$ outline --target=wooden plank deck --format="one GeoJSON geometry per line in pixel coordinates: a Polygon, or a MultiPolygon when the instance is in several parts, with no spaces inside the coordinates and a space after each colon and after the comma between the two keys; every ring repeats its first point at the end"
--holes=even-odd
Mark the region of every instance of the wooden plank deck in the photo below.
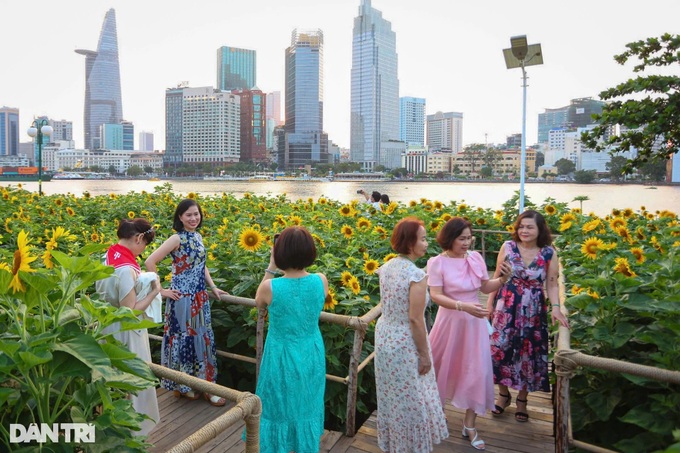
{"type": "MultiPolygon", "coordinates": [[[[524,423],[516,422],[514,418],[516,392],[512,392],[513,396],[513,403],[501,417],[484,416],[477,419],[477,425],[481,436],[486,442],[486,452],[506,452],[542,453],[555,451],[553,432],[553,414],[550,394],[538,392],[529,394],[528,410],[531,421],[524,423]]],[[[161,422],[152,432],[148,441],[155,445],[149,452],[156,453],[163,453],[232,407],[233,403],[220,408],[211,406],[203,399],[193,401],[175,398],[170,391],[157,390],[161,416],[161,422]]],[[[319,451],[327,453],[382,453],[377,445],[376,432],[376,414],[375,411],[359,430],[354,438],[349,438],[338,432],[326,431],[322,437],[319,451]]],[[[445,409],[447,414],[450,436],[434,449],[435,453],[458,451],[466,452],[475,451],[466,440],[461,437],[461,430],[464,411],[447,405],[445,409]]],[[[197,450],[198,453],[244,453],[246,444],[240,438],[245,423],[239,422],[197,450]]]]}

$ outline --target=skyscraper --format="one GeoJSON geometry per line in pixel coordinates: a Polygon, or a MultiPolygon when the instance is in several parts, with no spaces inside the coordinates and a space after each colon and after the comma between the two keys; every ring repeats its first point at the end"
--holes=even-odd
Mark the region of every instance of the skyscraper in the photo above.
{"type": "Polygon", "coordinates": [[[138,135],[138,147],[140,151],[154,151],[154,136],[153,132],[145,131],[140,131],[138,135]]]}
{"type": "Polygon", "coordinates": [[[426,101],[424,98],[404,97],[400,97],[400,140],[407,143],[413,144],[424,145],[424,137],[426,106],[426,101]]]}
{"type": "Polygon", "coordinates": [[[361,0],[358,16],[354,19],[351,79],[351,118],[350,157],[352,161],[362,163],[364,168],[370,170],[375,166],[378,159],[381,143],[399,139],[399,96],[398,65],[396,47],[396,36],[391,27],[391,23],[383,18],[381,12],[371,7],[371,0],[361,0]]]}
{"type": "Polygon", "coordinates": [[[538,115],[538,143],[549,143],[549,132],[551,129],[564,127],[571,128],[585,127],[596,122],[592,118],[592,114],[601,114],[605,102],[597,100],[588,97],[584,98],[571,99],[570,105],[561,108],[553,109],[545,109],[545,112],[538,115]]]}
{"type": "Polygon", "coordinates": [[[328,137],[323,131],[323,32],[319,30],[301,30],[295,29],[292,33],[291,45],[285,52],[285,130],[285,147],[279,147],[279,167],[284,168],[297,168],[303,165],[328,161],[328,137]]]}
{"type": "Polygon", "coordinates": [[[431,149],[452,151],[454,153],[459,153],[463,151],[462,142],[462,133],[463,113],[455,112],[438,112],[433,115],[427,115],[427,144],[431,149]]]}
{"type": "Polygon", "coordinates": [[[264,162],[266,159],[266,122],[265,118],[266,104],[266,95],[256,87],[252,89],[244,90],[232,90],[232,93],[238,95],[240,99],[240,161],[245,162],[264,162]]]}
{"type": "Polygon", "coordinates": [[[96,149],[101,147],[100,126],[104,124],[119,124],[123,118],[116,24],[115,12],[113,8],[106,13],[96,51],[79,49],[75,52],[86,56],[86,63],[85,74],[86,84],[84,108],[84,148],[89,149],[96,149]]]}
{"type": "Polygon", "coordinates": [[[244,90],[249,90],[256,86],[256,50],[251,50],[224,46],[217,49],[217,89],[222,90],[229,91],[237,89],[244,90]]]}
{"type": "Polygon", "coordinates": [[[19,153],[19,108],[2,107],[0,110],[0,156],[17,156],[19,153]]]}

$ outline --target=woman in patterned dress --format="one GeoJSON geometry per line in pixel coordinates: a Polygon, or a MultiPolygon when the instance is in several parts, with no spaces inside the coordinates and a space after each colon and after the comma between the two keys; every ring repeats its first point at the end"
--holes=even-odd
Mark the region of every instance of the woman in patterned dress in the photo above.
{"type": "Polygon", "coordinates": [[[558,322],[565,327],[569,326],[568,321],[560,309],[558,289],[558,263],[557,254],[552,245],[551,233],[543,216],[536,211],[528,210],[519,215],[515,223],[511,241],[505,242],[500,251],[497,262],[497,271],[506,260],[512,265],[512,277],[500,290],[489,295],[487,307],[492,315],[494,331],[491,338],[491,351],[493,362],[494,383],[498,384],[499,396],[492,414],[501,415],[511,402],[510,388],[517,390],[515,419],[520,422],[528,422],[527,401],[528,391],[550,391],[548,375],[548,337],[547,308],[544,285],[551,304],[552,323],[558,322]]]}
{"type": "Polygon", "coordinates": [[[391,239],[392,248],[400,255],[386,263],[378,270],[383,311],[376,325],[375,340],[375,372],[376,378],[378,446],[385,452],[424,453],[432,451],[434,444],[439,444],[448,434],[445,418],[439,398],[428,337],[425,327],[424,312],[426,302],[427,274],[413,263],[427,252],[426,232],[422,220],[411,217],[403,219],[395,226],[391,239]]]}
{"type": "MultiPolygon", "coordinates": [[[[177,233],[168,238],[160,247],[149,256],[145,262],[147,270],[156,272],[157,264],[168,255],[173,256],[171,289],[161,290],[161,296],[166,297],[165,322],[161,354],[161,365],[215,383],[217,376],[216,350],[211,322],[211,312],[206,283],[216,299],[227,293],[217,288],[206,265],[206,252],[200,233],[196,230],[202,226],[202,210],[194,199],[184,199],[177,206],[173,220],[173,227],[177,233]]],[[[173,391],[176,397],[183,397],[194,400],[201,396],[189,387],[162,378],[162,387],[173,391]]],[[[205,398],[212,406],[224,406],[226,399],[205,393],[205,398]]]]}
{"type": "Polygon", "coordinates": [[[493,383],[489,339],[489,333],[486,307],[479,303],[479,291],[487,294],[500,288],[510,275],[511,267],[505,263],[503,277],[489,279],[485,261],[479,253],[469,250],[472,244],[472,227],[469,221],[459,217],[453,217],[442,227],[436,238],[443,251],[440,255],[430,258],[427,264],[430,294],[433,302],[440,306],[430,336],[438,387],[442,405],[448,400],[456,407],[466,410],[462,428],[462,436],[470,441],[474,449],[485,450],[485,442],[480,437],[476,428],[476,417],[493,408],[493,383]]]}

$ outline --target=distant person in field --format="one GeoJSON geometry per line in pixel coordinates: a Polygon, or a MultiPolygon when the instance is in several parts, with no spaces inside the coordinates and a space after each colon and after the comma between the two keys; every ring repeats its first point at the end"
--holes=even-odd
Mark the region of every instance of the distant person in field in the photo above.
{"type": "Polygon", "coordinates": [[[388,195],[384,193],[380,195],[380,202],[381,204],[386,206],[390,204],[390,199],[388,195]]]}
{"type": "Polygon", "coordinates": [[[376,210],[381,210],[381,203],[380,205],[381,197],[381,193],[377,191],[373,191],[369,196],[369,193],[362,189],[357,191],[358,194],[362,194],[365,198],[365,202],[373,206],[376,210]]]}

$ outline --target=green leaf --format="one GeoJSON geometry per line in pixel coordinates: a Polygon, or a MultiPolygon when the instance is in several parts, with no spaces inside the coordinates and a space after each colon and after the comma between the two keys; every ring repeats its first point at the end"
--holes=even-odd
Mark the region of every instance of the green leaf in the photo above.
{"type": "Polygon", "coordinates": [[[92,336],[85,334],[81,334],[76,337],[55,345],[55,350],[60,350],[73,356],[92,369],[103,367],[110,367],[111,363],[107,355],[103,350],[100,345],[92,336]]]}
{"type": "Polygon", "coordinates": [[[585,397],[585,400],[588,405],[593,411],[599,420],[605,421],[609,419],[615,407],[621,400],[620,391],[613,391],[609,394],[605,394],[601,392],[592,392],[585,397]]]}
{"type": "Polygon", "coordinates": [[[17,353],[17,357],[19,358],[18,365],[24,372],[29,369],[34,367],[48,362],[52,360],[52,353],[47,350],[40,350],[35,352],[25,351],[21,351],[17,353]]]}
{"type": "Polygon", "coordinates": [[[639,406],[632,409],[618,419],[624,422],[633,424],[642,428],[645,430],[660,434],[669,433],[674,427],[674,421],[665,417],[661,416],[650,411],[648,407],[641,407],[639,406]]]}

